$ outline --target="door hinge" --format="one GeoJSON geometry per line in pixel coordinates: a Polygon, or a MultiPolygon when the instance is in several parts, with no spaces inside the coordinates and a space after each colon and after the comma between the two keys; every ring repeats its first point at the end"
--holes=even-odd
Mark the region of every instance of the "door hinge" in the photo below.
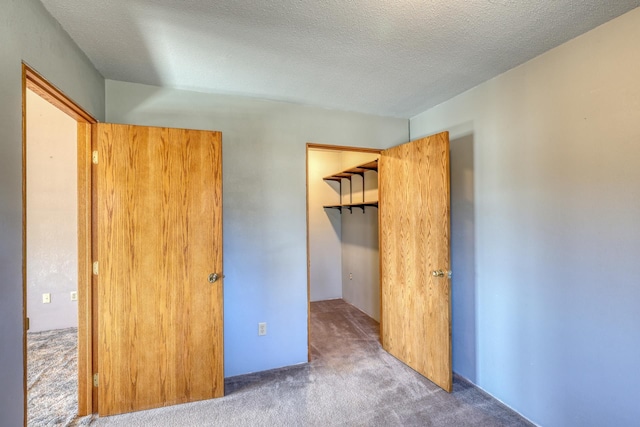
{"type": "Polygon", "coordinates": [[[92,267],[92,269],[93,275],[97,276],[98,274],[98,261],[94,261],[92,267]]]}
{"type": "Polygon", "coordinates": [[[92,152],[92,163],[94,164],[98,164],[98,152],[97,150],[92,152]]]}
{"type": "Polygon", "coordinates": [[[94,387],[98,387],[99,381],[99,375],[98,373],[94,373],[93,376],[93,385],[94,387]]]}
{"type": "Polygon", "coordinates": [[[25,319],[25,327],[27,331],[30,329],[30,320],[27,316],[25,319]]]}

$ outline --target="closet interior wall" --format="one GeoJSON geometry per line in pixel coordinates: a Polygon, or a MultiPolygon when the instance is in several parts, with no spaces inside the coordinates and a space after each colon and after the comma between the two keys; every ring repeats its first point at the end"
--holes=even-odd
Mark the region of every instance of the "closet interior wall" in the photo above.
{"type": "Polygon", "coordinates": [[[342,214],[336,209],[325,209],[323,205],[331,205],[361,201],[377,201],[378,172],[367,172],[364,176],[364,196],[362,178],[356,175],[350,180],[343,180],[341,187],[336,181],[324,181],[322,178],[348,168],[377,159],[377,154],[348,151],[310,149],[308,153],[309,169],[309,246],[310,268],[310,301],[342,298],[378,321],[380,317],[379,255],[378,244],[378,209],[374,207],[355,208],[351,211],[343,209],[342,214]]]}
{"type": "Polygon", "coordinates": [[[334,209],[324,209],[323,206],[330,200],[334,203],[338,203],[340,196],[337,189],[339,184],[331,185],[327,184],[322,178],[341,169],[342,165],[342,156],[341,151],[313,149],[308,149],[308,216],[309,260],[309,282],[310,302],[342,298],[342,276],[341,235],[342,226],[340,213],[334,209]]]}
{"type": "MultiPolygon", "coordinates": [[[[380,322],[380,294],[378,228],[378,209],[373,207],[365,207],[364,212],[360,209],[355,208],[351,212],[344,210],[341,216],[342,234],[341,244],[342,264],[342,298],[364,312],[375,320],[380,322]]],[[[342,170],[379,158],[377,154],[354,152],[342,152],[342,170]]],[[[364,173],[364,201],[378,201],[378,173],[372,171],[364,173]]],[[[353,203],[363,201],[363,179],[359,176],[355,176],[351,179],[353,203]]],[[[348,183],[343,183],[343,203],[348,203],[348,196],[349,187],[348,183]]]]}

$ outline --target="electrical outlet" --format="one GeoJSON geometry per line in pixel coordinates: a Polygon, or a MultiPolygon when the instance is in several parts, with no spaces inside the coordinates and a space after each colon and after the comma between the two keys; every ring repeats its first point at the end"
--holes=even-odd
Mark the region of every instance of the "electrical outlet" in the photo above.
{"type": "Polygon", "coordinates": [[[353,278],[353,274],[351,273],[349,273],[349,280],[352,280],[353,278]]]}
{"type": "Polygon", "coordinates": [[[267,323],[265,322],[262,322],[258,323],[258,334],[259,336],[263,336],[267,334],[267,323]]]}
{"type": "Polygon", "coordinates": [[[51,303],[51,294],[49,293],[45,293],[43,294],[42,295],[42,302],[45,304],[51,303]]]}
{"type": "Polygon", "coordinates": [[[76,301],[78,300],[78,296],[77,291],[71,291],[70,294],[70,300],[72,301],[76,301]]]}

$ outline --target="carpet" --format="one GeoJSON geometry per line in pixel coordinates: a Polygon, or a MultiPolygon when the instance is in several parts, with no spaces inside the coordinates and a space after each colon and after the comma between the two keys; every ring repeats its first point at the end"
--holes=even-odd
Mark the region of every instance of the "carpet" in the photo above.
{"type": "Polygon", "coordinates": [[[28,427],[88,425],[88,419],[83,423],[79,423],[76,416],[78,408],[77,397],[77,328],[62,329],[27,333],[27,411],[28,427]]]}
{"type": "Polygon", "coordinates": [[[362,312],[341,300],[331,300],[311,303],[311,363],[226,379],[226,394],[223,398],[95,419],[90,426],[124,426],[131,427],[154,426],[190,426],[194,427],[219,426],[455,426],[487,427],[492,426],[534,426],[519,415],[460,377],[454,377],[454,393],[448,394],[380,348],[378,324],[362,312]]]}
{"type": "Polygon", "coordinates": [[[448,394],[384,351],[378,341],[378,324],[365,314],[340,299],[311,303],[311,340],[312,362],[301,365],[229,378],[225,381],[227,394],[222,398],[108,417],[79,419],[79,422],[90,422],[91,426],[163,427],[168,426],[187,426],[194,427],[217,426],[448,426],[462,427],[517,426],[529,427],[533,424],[460,377],[454,376],[454,393],[448,394]]]}

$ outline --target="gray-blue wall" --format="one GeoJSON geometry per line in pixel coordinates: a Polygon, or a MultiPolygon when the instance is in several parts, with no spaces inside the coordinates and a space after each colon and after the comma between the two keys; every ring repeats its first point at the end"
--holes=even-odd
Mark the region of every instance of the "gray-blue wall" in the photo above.
{"type": "Polygon", "coordinates": [[[182,127],[223,131],[223,173],[224,293],[225,377],[307,362],[306,186],[306,142],[336,145],[385,148],[408,140],[408,119],[390,118],[240,97],[191,92],[106,80],[106,113],[108,122],[158,126],[182,127]],[[268,322],[268,335],[257,336],[258,322],[268,322]]]}
{"type": "MultiPolygon", "coordinates": [[[[640,263],[636,262],[640,253],[640,83],[640,10],[635,10],[412,119],[411,139],[443,130],[452,131],[452,232],[454,369],[539,424],[547,426],[633,425],[640,419],[638,362],[640,358],[640,263]]],[[[304,207],[304,141],[384,148],[406,141],[406,122],[297,106],[160,89],[112,82],[106,94],[109,121],[223,130],[225,195],[226,343],[227,376],[305,361],[306,355],[306,291],[304,207]],[[269,321],[268,337],[256,337],[257,321],[269,321]]],[[[4,0],[0,17],[0,290],[0,412],[3,425],[22,425],[22,331],[21,60],[27,62],[100,120],[105,116],[104,81],[66,34],[36,0],[4,0]]]]}
{"type": "Polygon", "coordinates": [[[640,421],[640,308],[640,43],[640,9],[635,10],[411,119],[411,139],[446,129],[451,131],[452,168],[453,350],[455,371],[468,378],[533,421],[544,426],[635,426],[640,421]]]}
{"type": "Polygon", "coordinates": [[[8,426],[20,426],[23,422],[22,262],[22,93],[21,64],[24,60],[98,119],[104,118],[104,80],[84,55],[37,0],[4,0],[0,8],[0,194],[0,364],[0,424],[8,426]]]}

